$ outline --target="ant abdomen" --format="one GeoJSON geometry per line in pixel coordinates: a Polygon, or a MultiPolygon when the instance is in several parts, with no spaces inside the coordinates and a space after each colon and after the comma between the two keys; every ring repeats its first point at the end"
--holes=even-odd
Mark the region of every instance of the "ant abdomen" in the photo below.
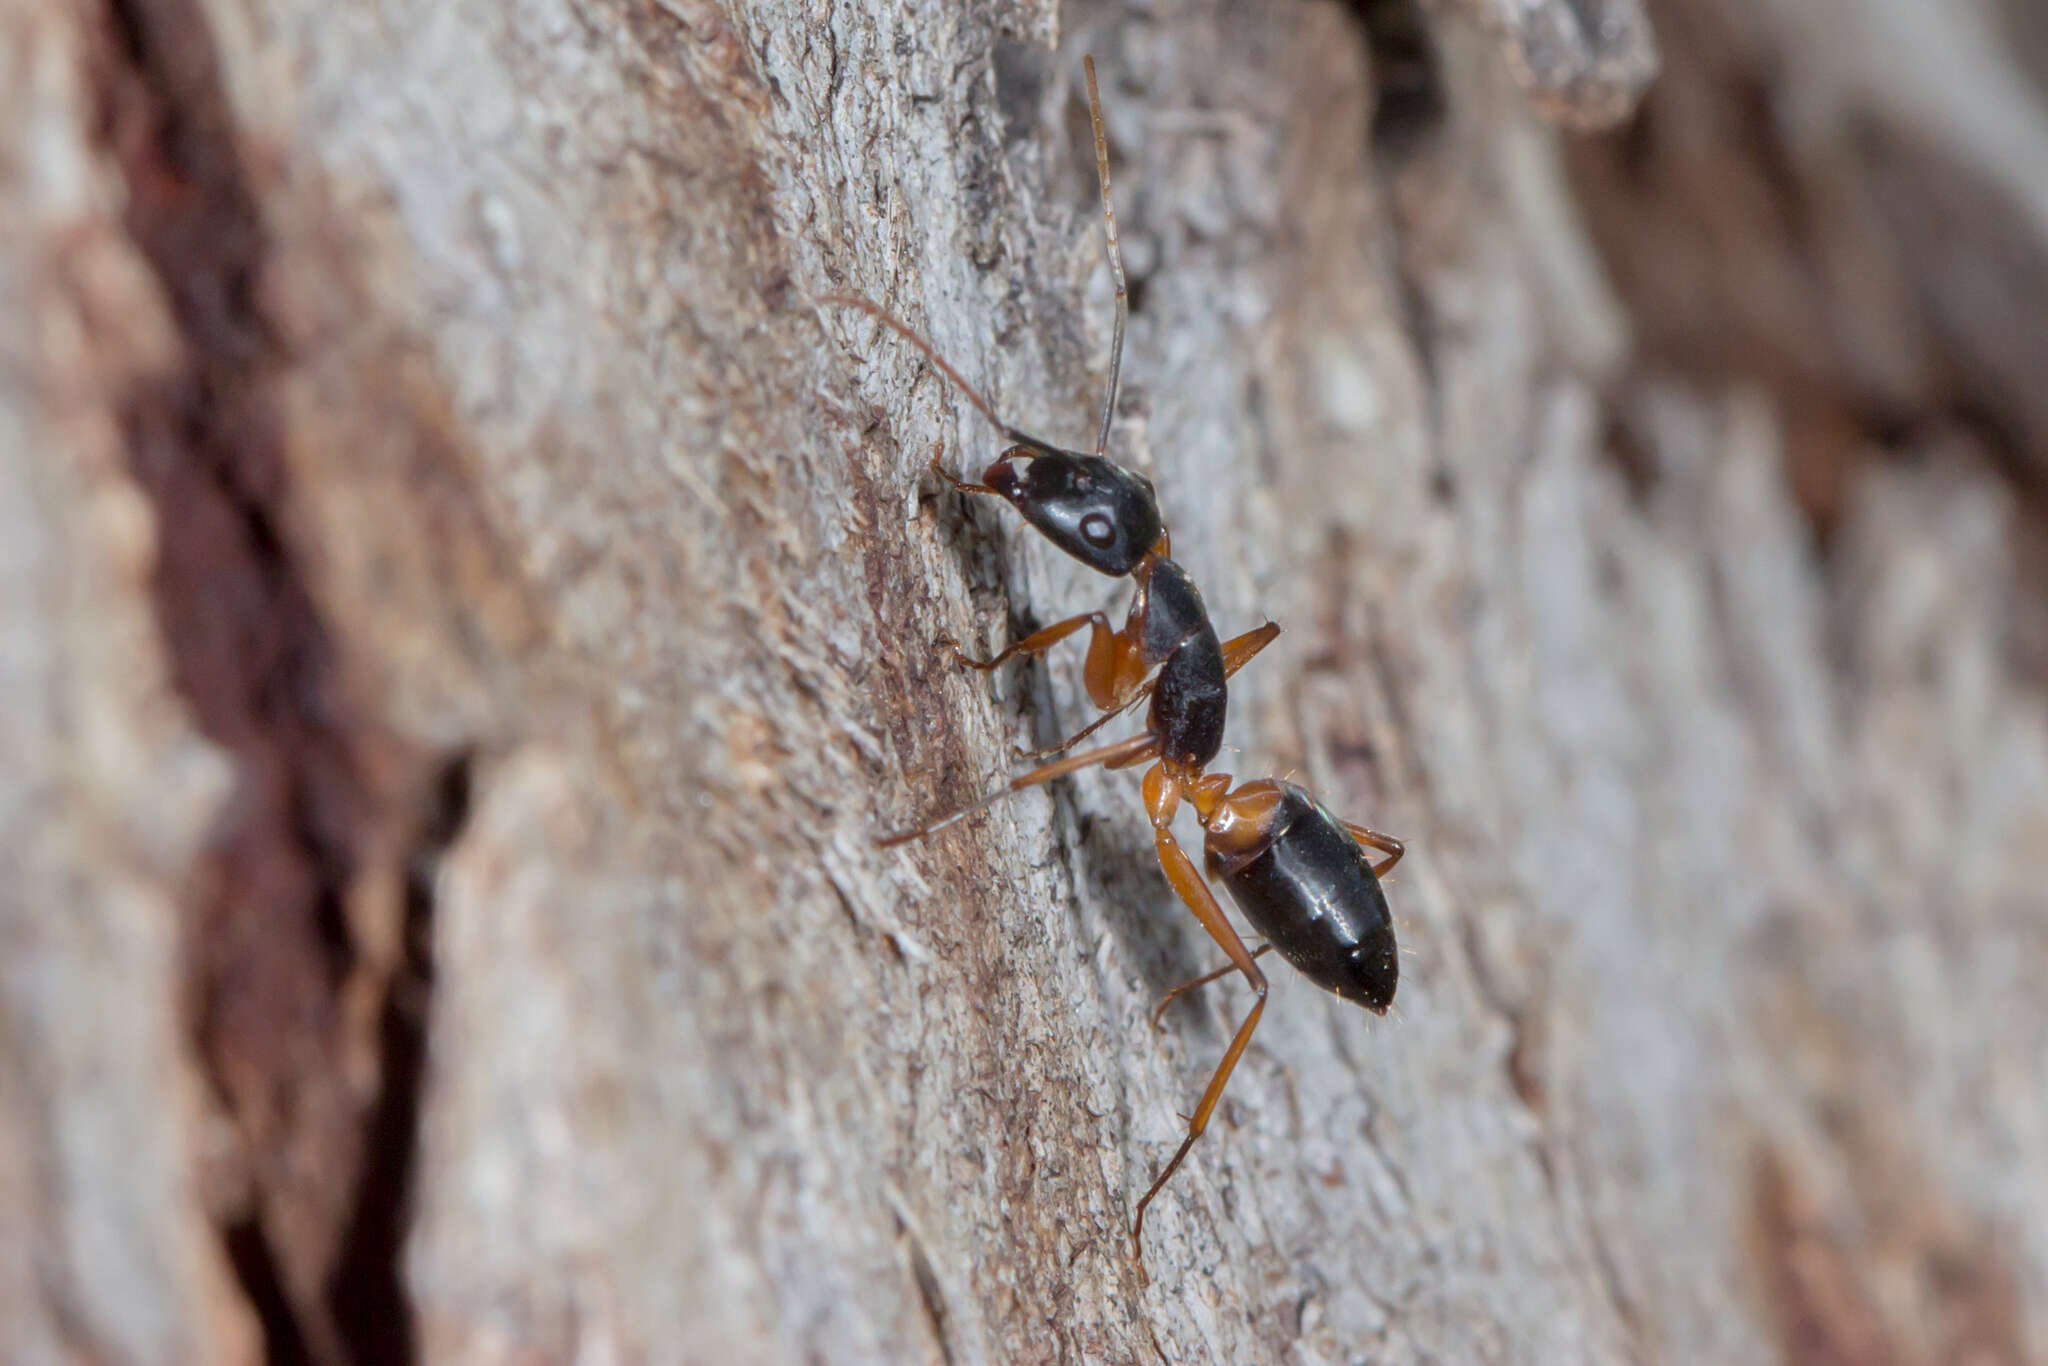
{"type": "Polygon", "coordinates": [[[1288,962],[1317,985],[1380,1014],[1391,1005],[1399,981],[1398,958],[1390,910],[1370,856],[1346,826],[1295,784],[1271,780],[1240,788],[1231,798],[1259,797],[1251,828],[1238,831],[1229,848],[1211,848],[1212,865],[1240,911],[1288,962]]]}

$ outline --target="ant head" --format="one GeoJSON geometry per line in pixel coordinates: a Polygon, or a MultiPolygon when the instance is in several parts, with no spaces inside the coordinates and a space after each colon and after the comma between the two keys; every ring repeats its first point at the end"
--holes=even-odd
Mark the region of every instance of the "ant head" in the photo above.
{"type": "Polygon", "coordinates": [[[1128,576],[1166,537],[1151,481],[1102,457],[1083,455],[1030,444],[1011,446],[983,475],[983,483],[1012,503],[1031,524],[1063,550],[1098,571],[1114,577],[1128,576]]]}

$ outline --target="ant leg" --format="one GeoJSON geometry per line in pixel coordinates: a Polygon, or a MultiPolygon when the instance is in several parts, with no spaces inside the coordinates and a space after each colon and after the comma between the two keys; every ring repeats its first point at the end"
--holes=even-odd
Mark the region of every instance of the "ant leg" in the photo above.
{"type": "MultiPolygon", "coordinates": [[[[1152,1013],[1152,1024],[1155,1029],[1159,1027],[1165,1011],[1176,998],[1239,970],[1234,962],[1173,988],[1160,999],[1152,1013]]],[[[1252,950],[1251,956],[1254,960],[1273,950],[1274,945],[1267,942],[1252,950]]]]}
{"type": "Polygon", "coordinates": [[[1115,313],[1112,346],[1103,416],[1095,452],[1098,457],[1105,454],[1119,386],[1121,357],[1127,320],[1128,294],[1112,200],[1105,132],[1092,54],[1083,57],[1100,187],[1106,226],[1107,255],[1115,287],[1115,313]]]}
{"type": "MultiPolygon", "coordinates": [[[[952,653],[960,664],[981,671],[990,671],[1018,654],[1041,655],[1085,625],[1092,628],[1089,648],[1084,667],[1084,684],[1092,702],[1107,714],[1081,735],[1086,735],[1127,708],[1139,688],[1143,666],[1137,634],[1128,626],[1122,632],[1111,628],[1104,614],[1097,611],[1062,620],[1019,640],[988,660],[978,660],[966,654],[956,641],[949,642],[952,653]]],[[[1070,747],[1075,741],[1071,740],[1047,752],[1056,753],[1070,747]]]]}
{"type": "Polygon", "coordinates": [[[944,480],[958,493],[1000,496],[997,491],[985,485],[961,480],[944,468],[942,464],[942,450],[936,445],[928,465],[930,470],[944,480]]]}
{"type": "MultiPolygon", "coordinates": [[[[961,665],[984,672],[992,671],[1017,655],[1040,655],[1085,626],[1093,626],[1097,640],[1102,636],[1116,634],[1100,611],[1080,614],[1045,627],[1012,644],[989,659],[981,660],[968,655],[960,647],[957,641],[949,640],[950,651],[961,665]]],[[[1095,648],[1091,642],[1091,658],[1095,648]]]]}
{"type": "Polygon", "coordinates": [[[1270,622],[1223,643],[1222,648],[1224,659],[1226,679],[1232,676],[1276,638],[1282,631],[1276,623],[1270,622]]]}
{"type": "Polygon", "coordinates": [[[893,848],[926,837],[970,815],[985,809],[1004,797],[1098,764],[1111,768],[1126,767],[1156,757],[1159,741],[1148,732],[1122,742],[1086,752],[1021,775],[1004,786],[963,808],[930,820],[919,826],[878,840],[878,847],[893,848]]]}
{"type": "Polygon", "coordinates": [[[1153,683],[1147,682],[1131,698],[1113,710],[1107,711],[1075,734],[1050,746],[1031,751],[1013,750],[1014,756],[1021,760],[1038,760],[1064,752],[1096,732],[1110,722],[1126,714],[1140,702],[1149,697],[1153,690],[1153,683]]]}
{"type": "Polygon", "coordinates": [[[1365,827],[1341,821],[1346,830],[1360,843],[1388,854],[1387,858],[1373,865],[1372,871],[1376,877],[1387,875],[1401,859],[1405,851],[1404,843],[1400,839],[1382,834],[1365,827]]]}
{"type": "Polygon", "coordinates": [[[1196,1140],[1202,1135],[1236,1064],[1242,1056],[1263,1013],[1268,993],[1268,982],[1193,863],[1171,833],[1170,821],[1180,795],[1179,783],[1164,774],[1163,766],[1155,766],[1147,775],[1144,786],[1147,805],[1154,823],[1157,854],[1171,887],[1231,960],[1232,967],[1244,974],[1257,996],[1215,1071],[1190,1121],[1186,1138],[1136,1206],[1131,1239],[1141,1279],[1147,1279],[1143,1264],[1142,1227],[1147,1206],[1181,1165],[1196,1140]]]}
{"type": "MultiPolygon", "coordinates": [[[[1015,750],[1014,755],[1021,760],[1039,760],[1065,751],[1088,737],[1150,696],[1157,680],[1147,682],[1115,709],[1107,712],[1073,735],[1053,745],[1034,751],[1015,750]]],[[[1278,624],[1269,623],[1224,643],[1222,647],[1225,664],[1224,676],[1227,680],[1281,633],[1278,624]]]]}

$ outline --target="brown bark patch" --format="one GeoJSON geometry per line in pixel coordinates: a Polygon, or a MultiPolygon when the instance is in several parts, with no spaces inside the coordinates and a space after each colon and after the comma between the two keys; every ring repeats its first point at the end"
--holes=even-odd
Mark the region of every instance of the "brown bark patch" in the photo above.
{"type": "Polygon", "coordinates": [[[189,0],[109,0],[87,58],[101,142],[127,181],[125,227],[162,289],[181,344],[176,364],[129,387],[119,413],[130,473],[154,507],[159,534],[152,595],[177,687],[204,733],[234,758],[238,786],[183,897],[185,983],[193,1049],[241,1144],[235,1171],[208,1173],[222,1242],[263,1325],[272,1362],[410,1361],[413,1327],[397,1267],[419,1104],[430,965],[430,866],[467,805],[463,762],[441,769],[381,724],[349,683],[296,518],[280,380],[291,358],[258,299],[272,247],[226,97],[205,13],[189,0]],[[396,953],[379,951],[363,923],[380,915],[395,924],[396,953]]]}

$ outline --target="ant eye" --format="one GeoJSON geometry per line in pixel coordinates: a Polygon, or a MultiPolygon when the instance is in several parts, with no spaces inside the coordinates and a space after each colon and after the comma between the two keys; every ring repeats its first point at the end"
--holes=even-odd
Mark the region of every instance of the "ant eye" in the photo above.
{"type": "Polygon", "coordinates": [[[1099,547],[1107,547],[1115,541],[1115,532],[1111,519],[1105,514],[1096,511],[1085,516],[1080,524],[1080,530],[1083,537],[1089,544],[1099,547]]]}

